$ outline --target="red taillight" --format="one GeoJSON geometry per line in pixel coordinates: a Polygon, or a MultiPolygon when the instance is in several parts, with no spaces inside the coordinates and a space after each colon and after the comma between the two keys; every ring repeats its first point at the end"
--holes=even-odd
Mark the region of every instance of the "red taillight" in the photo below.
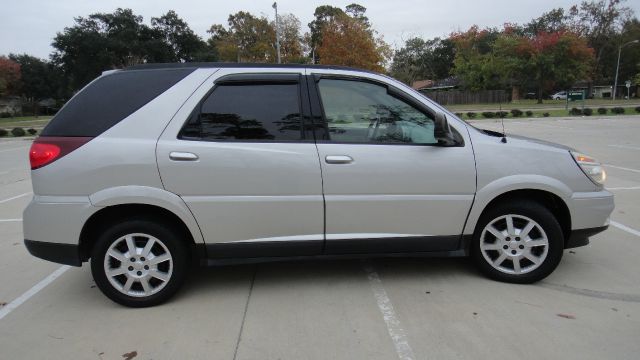
{"type": "Polygon", "coordinates": [[[29,156],[32,171],[33,170],[40,168],[68,154],[78,148],[93,138],[91,137],[38,137],[33,143],[30,149],[29,156]]]}

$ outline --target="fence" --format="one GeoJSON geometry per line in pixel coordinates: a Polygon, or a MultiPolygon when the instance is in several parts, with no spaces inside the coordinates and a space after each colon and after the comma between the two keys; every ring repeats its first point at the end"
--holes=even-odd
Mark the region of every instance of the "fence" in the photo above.
{"type": "Polygon", "coordinates": [[[442,105],[469,104],[492,103],[505,103],[510,101],[509,96],[505,90],[492,90],[474,91],[452,90],[446,91],[429,91],[423,92],[423,94],[438,103],[442,105]]]}

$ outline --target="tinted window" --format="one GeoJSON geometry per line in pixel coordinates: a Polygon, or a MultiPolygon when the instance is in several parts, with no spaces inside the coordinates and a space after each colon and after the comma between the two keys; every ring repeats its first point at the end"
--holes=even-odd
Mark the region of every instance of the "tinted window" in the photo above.
{"type": "Polygon", "coordinates": [[[89,85],[74,97],[59,111],[42,132],[42,136],[84,136],[95,137],[116,124],[152,100],[192,72],[195,69],[170,69],[172,70],[121,71],[101,77],[89,85]]]}
{"type": "Polygon", "coordinates": [[[301,139],[301,122],[298,84],[246,84],[242,85],[220,85],[205,99],[200,108],[200,113],[196,111],[181,132],[181,138],[199,138],[205,140],[246,140],[287,141],[301,139]]]}
{"type": "Polygon", "coordinates": [[[319,90],[331,140],[341,142],[378,143],[437,144],[434,135],[434,120],[428,115],[399,99],[389,94],[386,87],[367,82],[346,80],[322,79],[319,83],[319,90]]]}

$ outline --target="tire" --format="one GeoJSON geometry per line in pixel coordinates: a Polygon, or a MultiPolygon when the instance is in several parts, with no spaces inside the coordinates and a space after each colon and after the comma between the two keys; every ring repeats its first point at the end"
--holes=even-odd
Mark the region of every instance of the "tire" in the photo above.
{"type": "Polygon", "coordinates": [[[499,204],[482,215],[476,227],[472,244],[472,256],[479,269],[487,276],[492,279],[504,282],[525,284],[536,282],[545,278],[557,267],[562,257],[564,249],[564,238],[562,230],[556,218],[547,208],[536,202],[528,200],[515,200],[499,204]],[[512,225],[509,232],[509,220],[512,225]]]}
{"type": "Polygon", "coordinates": [[[122,221],[107,228],[99,237],[92,251],[91,262],[92,275],[97,286],[106,296],[115,302],[128,307],[145,307],[157,305],[166,301],[177,292],[185,280],[188,268],[188,251],[178,232],[173,228],[152,219],[138,218],[122,221]],[[135,248],[136,254],[132,256],[131,245],[135,248]]]}

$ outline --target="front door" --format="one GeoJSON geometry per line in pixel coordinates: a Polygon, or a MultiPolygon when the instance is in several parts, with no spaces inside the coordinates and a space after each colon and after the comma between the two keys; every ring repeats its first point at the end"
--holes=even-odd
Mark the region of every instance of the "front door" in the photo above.
{"type": "Polygon", "coordinates": [[[474,197],[476,183],[474,158],[470,144],[457,129],[458,146],[440,146],[434,136],[434,118],[429,109],[415,105],[421,101],[407,94],[407,98],[398,95],[398,91],[391,92],[384,83],[367,79],[317,74],[309,80],[312,101],[321,111],[327,134],[318,138],[317,145],[321,162],[326,210],[326,253],[355,253],[441,251],[457,249],[465,221],[474,197]]]}

